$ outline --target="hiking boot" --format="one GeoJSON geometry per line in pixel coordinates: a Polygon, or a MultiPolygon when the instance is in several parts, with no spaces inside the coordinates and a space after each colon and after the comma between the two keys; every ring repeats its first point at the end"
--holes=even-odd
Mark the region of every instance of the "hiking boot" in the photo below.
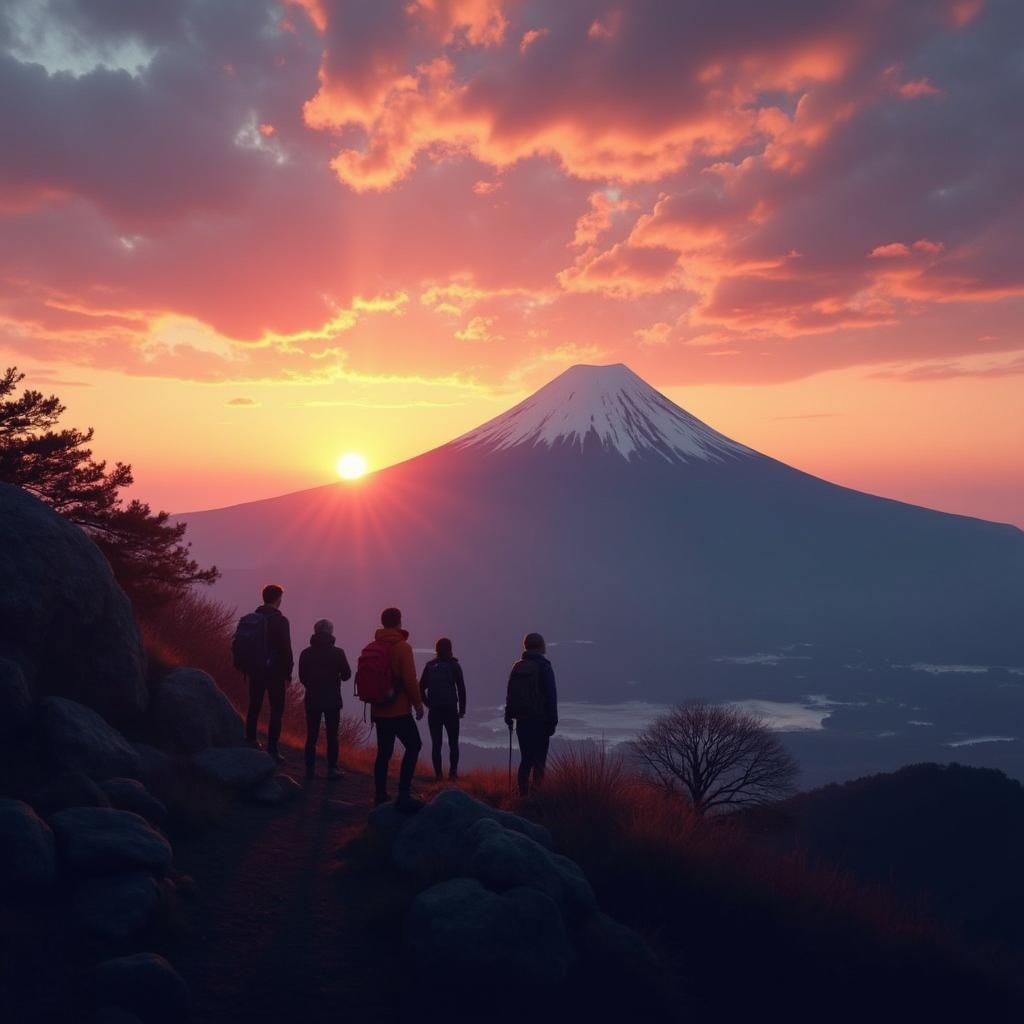
{"type": "Polygon", "coordinates": [[[333,767],[328,770],[326,778],[330,781],[336,781],[340,780],[344,777],[342,772],[336,767],[333,767]]]}
{"type": "Polygon", "coordinates": [[[258,739],[246,739],[245,746],[256,750],[262,750],[263,748],[262,744],[260,743],[258,739]]]}
{"type": "Polygon", "coordinates": [[[315,769],[312,767],[307,767],[305,773],[305,781],[313,781],[316,777],[315,769]]]}
{"type": "Polygon", "coordinates": [[[459,777],[457,769],[451,769],[448,777],[450,781],[457,781],[459,777]]]}
{"type": "Polygon", "coordinates": [[[379,792],[375,794],[374,801],[374,806],[380,806],[385,803],[389,802],[389,798],[387,794],[379,792]]]}
{"type": "Polygon", "coordinates": [[[426,805],[420,800],[415,798],[409,794],[400,794],[395,803],[395,810],[404,814],[413,814],[422,809],[426,805]]]}
{"type": "Polygon", "coordinates": [[[434,778],[435,784],[439,784],[443,783],[444,779],[443,773],[437,773],[434,778]]]}
{"type": "Polygon", "coordinates": [[[281,764],[285,762],[286,758],[280,751],[275,749],[276,750],[268,750],[268,752],[271,757],[277,764],[281,764]]]}

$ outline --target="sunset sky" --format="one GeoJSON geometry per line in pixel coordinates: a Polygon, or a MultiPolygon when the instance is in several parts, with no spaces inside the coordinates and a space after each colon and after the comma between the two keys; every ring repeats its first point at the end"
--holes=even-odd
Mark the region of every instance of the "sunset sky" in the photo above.
{"type": "Polygon", "coordinates": [[[30,385],[65,396],[71,422],[97,428],[97,454],[135,463],[139,495],[172,512],[228,504],[333,480],[341,453],[360,452],[375,469],[441,443],[498,413],[574,362],[623,362],[692,412],[746,445],[843,484],[927,505],[1024,525],[1024,11],[1021,0],[547,0],[3,0],[0,24],[0,360],[27,371],[30,385]]]}

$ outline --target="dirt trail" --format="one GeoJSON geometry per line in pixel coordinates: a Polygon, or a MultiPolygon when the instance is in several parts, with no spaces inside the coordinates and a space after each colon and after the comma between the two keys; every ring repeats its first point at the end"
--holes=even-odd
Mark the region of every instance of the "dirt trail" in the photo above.
{"type": "MultiPolygon", "coordinates": [[[[194,837],[175,842],[176,866],[194,878],[198,890],[187,910],[187,926],[168,954],[194,994],[194,1022],[212,1022],[299,1020],[311,1023],[336,1020],[387,1021],[396,1019],[400,994],[386,984],[376,951],[383,936],[373,934],[382,927],[391,929],[409,895],[392,884],[344,871],[335,855],[346,834],[365,823],[373,784],[364,774],[347,773],[344,780],[330,783],[321,778],[308,783],[297,797],[281,807],[265,807],[238,802],[223,822],[194,837]]],[[[298,773],[295,755],[285,770],[298,773]]]]}

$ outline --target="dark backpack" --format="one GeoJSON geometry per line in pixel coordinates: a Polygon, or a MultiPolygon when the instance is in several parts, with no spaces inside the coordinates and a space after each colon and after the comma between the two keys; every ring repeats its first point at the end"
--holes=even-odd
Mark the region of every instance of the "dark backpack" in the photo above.
{"type": "Polygon", "coordinates": [[[427,696],[427,702],[432,709],[447,709],[456,708],[458,701],[457,688],[453,663],[449,660],[436,659],[430,662],[426,667],[422,687],[427,696]]]}
{"type": "Polygon", "coordinates": [[[271,667],[271,654],[269,641],[268,617],[257,612],[252,612],[242,617],[237,625],[232,644],[232,655],[235,668],[247,675],[257,674],[268,671],[271,667]]]}
{"type": "Polygon", "coordinates": [[[547,716],[547,711],[542,678],[542,671],[540,663],[532,659],[521,659],[513,666],[508,683],[506,707],[506,716],[513,719],[542,720],[547,716]]]}
{"type": "Polygon", "coordinates": [[[392,649],[390,644],[375,639],[363,649],[358,659],[355,675],[355,692],[357,697],[368,704],[388,705],[396,698],[396,690],[392,670],[392,649]]]}

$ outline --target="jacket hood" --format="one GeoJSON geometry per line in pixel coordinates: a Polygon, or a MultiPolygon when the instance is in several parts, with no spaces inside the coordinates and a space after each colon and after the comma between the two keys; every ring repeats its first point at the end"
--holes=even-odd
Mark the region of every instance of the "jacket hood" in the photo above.
{"type": "Polygon", "coordinates": [[[527,650],[522,653],[522,658],[535,660],[548,661],[546,654],[540,652],[535,650],[527,650]]]}
{"type": "Polygon", "coordinates": [[[332,635],[324,633],[313,633],[310,638],[310,646],[317,647],[335,646],[336,642],[336,638],[332,635]]]}
{"type": "Polygon", "coordinates": [[[375,635],[375,640],[387,643],[395,643],[408,640],[409,634],[408,630],[402,628],[386,627],[381,627],[376,630],[375,635]]]}

